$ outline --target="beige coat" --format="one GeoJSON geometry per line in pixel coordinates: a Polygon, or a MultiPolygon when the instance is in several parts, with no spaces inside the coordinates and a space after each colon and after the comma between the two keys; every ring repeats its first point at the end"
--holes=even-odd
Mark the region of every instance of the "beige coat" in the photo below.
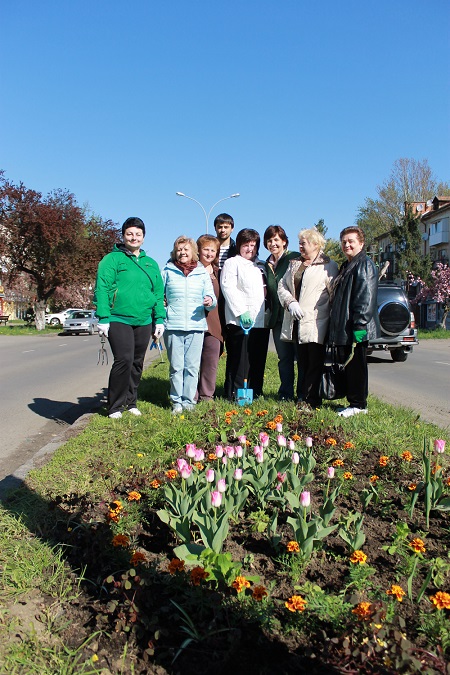
{"type": "Polygon", "coordinates": [[[278,296],[281,304],[284,309],[284,314],[281,333],[281,340],[294,342],[296,338],[299,343],[307,343],[311,342],[324,344],[327,335],[330,311],[330,296],[331,284],[338,271],[337,264],[321,252],[309,267],[304,268],[300,293],[298,301],[304,316],[298,323],[298,335],[293,337],[293,330],[294,320],[288,310],[290,303],[296,301],[295,293],[294,278],[296,272],[302,265],[301,259],[291,261],[285,274],[278,284],[278,296]]]}

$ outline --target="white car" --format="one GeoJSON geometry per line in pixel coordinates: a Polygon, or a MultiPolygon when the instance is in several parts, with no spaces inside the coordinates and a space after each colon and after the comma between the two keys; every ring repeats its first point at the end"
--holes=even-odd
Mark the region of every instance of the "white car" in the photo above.
{"type": "Polygon", "coordinates": [[[96,316],[94,310],[72,310],[64,322],[63,327],[63,332],[77,335],[83,332],[87,332],[88,334],[93,335],[95,331],[98,331],[98,324],[99,320],[96,316]]]}
{"type": "Polygon", "coordinates": [[[86,311],[81,308],[70,308],[58,313],[50,313],[45,315],[45,323],[56,326],[58,325],[62,325],[68,316],[70,312],[77,311],[86,311]]]}

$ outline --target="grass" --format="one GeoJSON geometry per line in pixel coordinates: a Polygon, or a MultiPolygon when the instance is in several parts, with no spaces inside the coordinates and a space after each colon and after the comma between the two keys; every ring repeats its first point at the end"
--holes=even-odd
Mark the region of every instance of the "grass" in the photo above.
{"type": "Polygon", "coordinates": [[[418,337],[419,341],[429,339],[450,339],[450,331],[439,327],[431,329],[418,329],[418,337]]]}
{"type": "Polygon", "coordinates": [[[34,335],[38,336],[47,335],[57,335],[61,330],[63,326],[52,326],[46,325],[42,331],[38,331],[34,325],[29,326],[22,321],[24,320],[12,320],[7,323],[6,327],[3,323],[0,327],[0,335],[22,336],[23,335],[34,335]]]}
{"type": "MultiPolygon", "coordinates": [[[[0,598],[4,607],[0,614],[0,661],[2,673],[67,673],[101,673],[80,645],[67,644],[59,634],[60,609],[76,598],[83,575],[82,570],[72,570],[65,561],[65,550],[54,536],[55,522],[48,505],[63,499],[80,499],[87,494],[90,502],[110,501],[112,492],[130,471],[143,476],[156,476],[169,467],[186,443],[195,443],[201,448],[207,439],[212,443],[220,443],[222,434],[231,431],[223,420],[231,404],[219,398],[213,405],[201,403],[193,413],[172,417],[168,401],[168,365],[155,363],[148,368],[142,379],[139,406],[144,415],[140,419],[127,414],[120,420],[112,421],[103,414],[95,414],[83,432],[58,449],[48,464],[28,476],[24,488],[18,490],[8,502],[8,508],[0,507],[0,598]],[[17,618],[14,611],[15,604],[33,593],[52,598],[46,610],[31,615],[29,625],[17,618]],[[11,640],[11,634],[20,635],[20,640],[11,640]]],[[[403,451],[421,448],[424,437],[450,439],[448,434],[435,425],[423,422],[417,414],[405,408],[391,406],[371,396],[369,400],[369,414],[343,420],[335,415],[336,402],[327,403],[308,418],[310,434],[349,435],[354,445],[345,458],[354,465],[363,454],[400,456],[403,451]]],[[[276,356],[269,354],[265,378],[266,399],[257,405],[268,409],[270,418],[281,412],[287,425],[295,420],[296,412],[292,405],[275,400],[278,381],[276,356]]],[[[67,530],[94,526],[80,501],[80,518],[69,511],[63,525],[67,530]]],[[[330,447],[320,464],[325,468],[336,455],[336,448],[330,447]]],[[[222,358],[217,381],[223,382],[224,362],[222,358]]],[[[250,433],[253,424],[250,420],[240,431],[250,433]]],[[[157,498],[154,491],[145,494],[149,500],[157,498]]],[[[65,514],[62,510],[58,516],[60,526],[65,514]]]]}

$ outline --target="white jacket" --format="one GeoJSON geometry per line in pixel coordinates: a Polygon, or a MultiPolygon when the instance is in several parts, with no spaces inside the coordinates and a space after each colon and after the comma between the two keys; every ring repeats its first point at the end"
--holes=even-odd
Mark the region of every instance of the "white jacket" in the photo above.
{"type": "Polygon", "coordinates": [[[330,312],[330,296],[331,284],[338,271],[337,264],[322,253],[320,253],[310,266],[306,267],[303,273],[300,295],[298,301],[304,316],[298,323],[298,335],[293,337],[293,328],[294,320],[288,309],[291,302],[297,301],[295,294],[294,278],[295,274],[302,264],[301,259],[291,261],[285,274],[278,284],[278,295],[280,302],[284,309],[284,314],[280,339],[287,341],[297,341],[301,343],[313,343],[324,344],[327,336],[330,312]]]}
{"type": "Polygon", "coordinates": [[[240,325],[239,317],[246,312],[250,312],[255,328],[264,328],[265,299],[264,290],[264,279],[261,268],[257,266],[257,262],[246,259],[239,255],[226,260],[222,269],[220,277],[220,283],[225,302],[225,318],[226,324],[240,325]]]}

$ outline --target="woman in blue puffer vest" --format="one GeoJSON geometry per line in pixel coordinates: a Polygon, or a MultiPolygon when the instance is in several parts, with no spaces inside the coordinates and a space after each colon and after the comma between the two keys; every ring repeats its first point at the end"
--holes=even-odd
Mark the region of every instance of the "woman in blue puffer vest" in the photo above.
{"type": "Polygon", "coordinates": [[[204,335],[207,329],[206,312],[216,306],[217,301],[209,275],[202,264],[198,262],[198,250],[195,241],[185,236],[180,236],[175,241],[170,260],[166,265],[162,273],[166,303],[165,342],[170,364],[170,395],[173,415],[194,407],[204,335]]]}

